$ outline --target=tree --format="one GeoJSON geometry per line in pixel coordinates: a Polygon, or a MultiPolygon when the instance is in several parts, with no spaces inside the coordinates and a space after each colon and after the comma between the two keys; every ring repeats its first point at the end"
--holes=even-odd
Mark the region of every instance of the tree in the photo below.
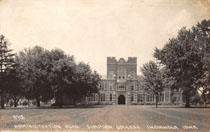
{"type": "Polygon", "coordinates": [[[202,99],[204,103],[210,103],[210,71],[208,70],[207,72],[206,70],[202,77],[199,81],[201,81],[202,85],[203,84],[200,90],[199,88],[200,93],[201,92],[202,99]]]}
{"type": "Polygon", "coordinates": [[[49,51],[37,46],[31,49],[26,49],[18,54],[16,61],[19,64],[17,68],[26,86],[24,89],[26,98],[34,99],[35,98],[37,102],[37,106],[40,106],[40,101],[46,101],[55,97],[56,99],[56,103],[59,107],[63,107],[63,99],[64,95],[69,97],[75,100],[75,101],[82,97],[89,95],[94,92],[97,92],[97,86],[100,79],[98,74],[96,72],[92,72],[89,65],[84,63],[80,63],[77,65],[75,61],[73,56],[69,56],[65,54],[62,50],[57,49],[49,51]]]}
{"type": "Polygon", "coordinates": [[[156,99],[156,108],[157,108],[160,96],[161,96],[164,86],[163,85],[163,71],[161,71],[161,70],[155,62],[151,61],[148,63],[144,64],[142,68],[141,67],[142,74],[143,72],[143,77],[145,89],[147,91],[150,93],[154,94],[156,99]]]}
{"type": "Polygon", "coordinates": [[[56,93],[56,104],[58,104],[60,108],[63,106],[63,101],[64,93],[69,93],[69,91],[72,91],[73,80],[75,76],[75,68],[76,64],[73,58],[73,56],[67,56],[69,57],[62,58],[56,63],[55,63],[53,68],[52,69],[52,73],[50,74],[51,82],[53,83],[51,83],[54,89],[53,88],[55,95],[56,93]]]}
{"type": "Polygon", "coordinates": [[[24,86],[23,81],[20,77],[19,73],[16,68],[18,66],[15,66],[7,72],[7,76],[6,87],[8,91],[9,98],[13,100],[14,102],[14,107],[17,107],[19,100],[24,97],[24,86]]]}
{"type": "Polygon", "coordinates": [[[101,80],[99,75],[96,71],[92,71],[89,65],[82,62],[81,62],[77,65],[76,70],[76,77],[73,85],[74,89],[73,95],[71,95],[75,100],[79,100],[83,97],[90,96],[92,96],[92,93],[97,93],[98,91],[98,85],[100,81],[101,80]]]}
{"type": "Polygon", "coordinates": [[[67,57],[59,60],[54,66],[53,71],[51,75],[51,79],[53,83],[54,91],[56,94],[56,104],[61,108],[63,105],[63,99],[64,95],[76,103],[78,101],[83,97],[90,95],[93,93],[97,93],[98,91],[98,87],[97,87],[100,80],[99,76],[96,72],[91,70],[89,65],[82,62],[77,65],[74,60],[73,56],[69,56],[67,57]]]}
{"type": "Polygon", "coordinates": [[[35,48],[30,49],[30,48],[20,52],[16,58],[17,63],[19,64],[17,70],[18,68],[18,72],[20,72],[21,77],[24,81],[24,83],[26,86],[25,92],[26,92],[25,97],[29,99],[36,99],[36,103],[38,108],[40,105],[40,100],[45,101],[49,100],[53,98],[53,92],[48,78],[50,70],[50,64],[52,63],[48,63],[51,61],[49,57],[49,51],[44,49],[44,48],[37,46],[33,47],[35,48]]]}
{"type": "Polygon", "coordinates": [[[4,109],[4,105],[5,103],[4,101],[6,89],[6,83],[4,82],[8,81],[6,79],[7,77],[6,72],[13,67],[14,59],[13,61],[14,57],[14,54],[12,54],[12,50],[8,48],[8,42],[2,34],[0,37],[0,86],[1,102],[1,108],[4,109]]]}
{"type": "Polygon", "coordinates": [[[199,23],[196,27],[192,27],[192,29],[186,29],[185,27],[180,30],[176,38],[169,39],[169,42],[161,49],[156,48],[155,50],[154,57],[157,58],[164,67],[166,70],[166,75],[171,78],[173,79],[173,83],[171,84],[172,88],[179,89],[181,89],[186,103],[185,105],[186,107],[190,107],[190,99],[192,95],[196,93],[196,91],[204,84],[202,84],[197,80],[201,79],[205,72],[204,65],[205,65],[204,58],[206,50],[209,46],[209,37],[208,39],[206,34],[205,36],[206,31],[202,31],[205,29],[205,30],[209,30],[209,26],[210,24],[205,24],[210,22],[210,21],[202,22],[201,21],[201,25],[207,25],[207,27],[200,26],[201,28],[199,28],[199,23]]]}
{"type": "Polygon", "coordinates": [[[200,53],[202,56],[202,62],[204,63],[203,68],[203,73],[200,79],[198,79],[196,83],[201,87],[198,89],[201,94],[202,98],[202,102],[203,100],[204,104],[206,103],[210,103],[210,69],[210,20],[203,20],[202,22],[197,24],[195,28],[194,26],[192,29],[196,34],[198,44],[200,49],[200,53]]]}

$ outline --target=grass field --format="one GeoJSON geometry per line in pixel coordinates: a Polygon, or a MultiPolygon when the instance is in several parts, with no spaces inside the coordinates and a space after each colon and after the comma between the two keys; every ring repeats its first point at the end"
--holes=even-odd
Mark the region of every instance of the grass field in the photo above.
{"type": "Polygon", "coordinates": [[[92,130],[96,131],[101,130],[105,130],[112,131],[110,130],[129,131],[199,131],[210,132],[210,108],[190,108],[168,107],[164,107],[156,108],[153,106],[147,106],[131,105],[127,106],[123,105],[96,105],[98,106],[82,107],[73,107],[61,108],[63,109],[49,107],[33,108],[8,108],[4,110],[0,110],[0,113],[2,117],[1,128],[3,130],[40,130],[38,131],[47,130],[84,130],[92,130]]]}

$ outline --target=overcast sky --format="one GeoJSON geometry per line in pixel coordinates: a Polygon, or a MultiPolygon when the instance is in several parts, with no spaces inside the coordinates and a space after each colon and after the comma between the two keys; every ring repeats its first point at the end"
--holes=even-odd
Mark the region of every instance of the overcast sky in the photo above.
{"type": "Polygon", "coordinates": [[[93,69],[104,75],[106,74],[106,56],[114,56],[118,59],[122,57],[125,58],[130,57],[137,57],[138,61],[138,74],[140,74],[140,66],[145,63],[153,59],[152,55],[155,47],[162,48],[169,38],[175,37],[179,29],[184,26],[190,27],[203,19],[210,19],[210,4],[209,0],[0,0],[0,33],[6,36],[15,52],[37,45],[41,46],[48,49],[60,48],[70,55],[74,55],[77,62],[79,61],[83,61],[90,64],[93,69]]]}

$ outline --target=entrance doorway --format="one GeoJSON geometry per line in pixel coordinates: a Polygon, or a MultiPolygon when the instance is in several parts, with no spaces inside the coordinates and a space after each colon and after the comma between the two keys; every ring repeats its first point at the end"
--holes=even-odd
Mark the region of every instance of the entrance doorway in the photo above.
{"type": "Polygon", "coordinates": [[[125,104],[125,96],[124,95],[120,95],[118,98],[118,104],[125,104]]]}

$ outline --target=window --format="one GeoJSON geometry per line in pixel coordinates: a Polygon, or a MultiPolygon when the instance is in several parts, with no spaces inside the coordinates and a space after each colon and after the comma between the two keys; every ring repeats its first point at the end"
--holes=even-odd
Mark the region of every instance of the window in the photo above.
{"type": "Polygon", "coordinates": [[[134,101],[134,96],[135,95],[131,94],[131,101],[134,101]]]}
{"type": "Polygon", "coordinates": [[[110,101],[112,101],[112,94],[110,94],[110,101]]]}
{"type": "Polygon", "coordinates": [[[141,94],[141,99],[140,97],[141,102],[144,102],[145,100],[146,95],[145,94],[141,94]]]}
{"type": "Polygon", "coordinates": [[[113,77],[114,73],[115,72],[111,71],[110,70],[109,75],[108,77],[112,79],[114,76],[113,77]]]}
{"type": "Polygon", "coordinates": [[[139,94],[137,95],[138,101],[139,102],[144,102],[145,100],[145,95],[143,94],[139,94]]]}
{"type": "Polygon", "coordinates": [[[121,79],[121,78],[125,79],[126,73],[126,69],[122,68],[119,68],[118,71],[118,78],[121,79]]]}
{"type": "Polygon", "coordinates": [[[85,97],[83,97],[85,96],[81,97],[80,101],[81,99],[81,101],[85,101],[85,97]]]}
{"type": "Polygon", "coordinates": [[[93,94],[93,101],[97,100],[95,98],[95,94],[93,94]]]}
{"type": "Polygon", "coordinates": [[[113,90],[113,83],[110,82],[109,85],[110,90],[113,90]]]}
{"type": "Polygon", "coordinates": [[[164,96],[161,92],[160,98],[159,96],[159,101],[162,102],[164,101],[164,96]]]}
{"type": "Polygon", "coordinates": [[[154,102],[154,95],[152,93],[151,97],[151,101],[154,102]]]}
{"type": "Polygon", "coordinates": [[[94,101],[94,95],[90,95],[89,97],[88,95],[88,101],[94,101]]]}
{"type": "Polygon", "coordinates": [[[102,81],[102,83],[100,83],[100,89],[103,90],[105,89],[105,85],[102,81]]]}
{"type": "Polygon", "coordinates": [[[138,98],[137,96],[138,100],[138,102],[144,102],[145,100],[145,95],[143,94],[138,94],[138,98]]]}
{"type": "Polygon", "coordinates": [[[150,101],[150,96],[148,95],[146,95],[146,100],[147,102],[150,101]]]}
{"type": "Polygon", "coordinates": [[[100,94],[100,101],[105,101],[105,94],[100,94]]]}
{"type": "Polygon", "coordinates": [[[134,90],[134,86],[132,84],[131,86],[131,90],[134,90]]]}
{"type": "Polygon", "coordinates": [[[137,100],[139,103],[140,99],[140,94],[138,94],[137,96],[137,100]]]}
{"type": "Polygon", "coordinates": [[[135,72],[133,71],[130,72],[130,77],[133,78],[135,77],[135,72]]]}
{"type": "Polygon", "coordinates": [[[124,84],[126,83],[119,83],[118,85],[118,89],[121,90],[125,90],[126,85],[124,84]]]}
{"type": "Polygon", "coordinates": [[[133,83],[130,83],[130,88],[131,90],[135,90],[135,82],[131,82],[133,83]]]}
{"type": "Polygon", "coordinates": [[[105,90],[106,87],[106,83],[105,82],[101,82],[100,84],[100,88],[101,90],[105,90]]]}
{"type": "Polygon", "coordinates": [[[145,99],[149,102],[153,102],[154,100],[154,95],[153,94],[149,94],[148,96],[147,94],[147,99],[145,99]]]}
{"type": "Polygon", "coordinates": [[[98,101],[99,100],[98,95],[99,94],[95,94],[95,101],[98,101]]]}

